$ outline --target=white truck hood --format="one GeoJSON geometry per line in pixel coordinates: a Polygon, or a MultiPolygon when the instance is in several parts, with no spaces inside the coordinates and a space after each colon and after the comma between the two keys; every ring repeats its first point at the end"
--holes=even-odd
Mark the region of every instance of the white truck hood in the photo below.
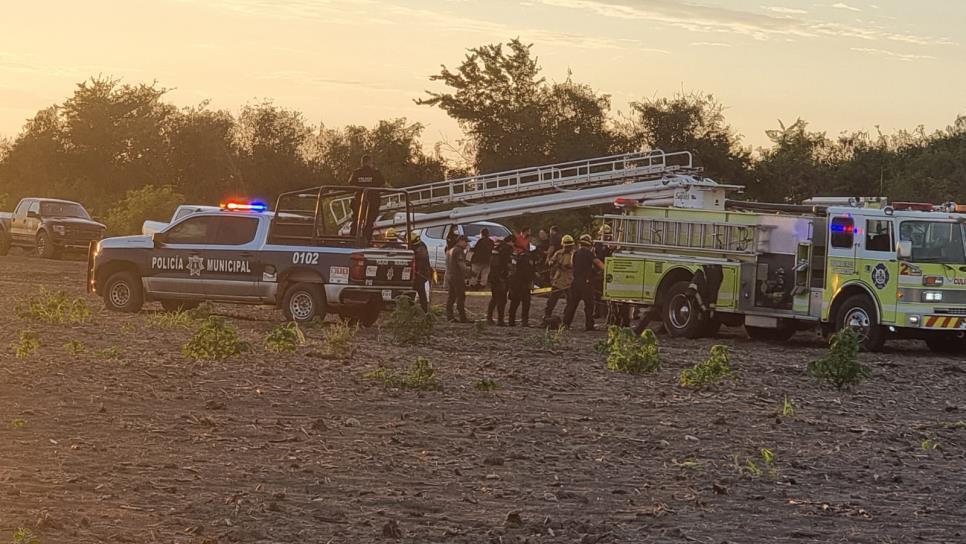
{"type": "Polygon", "coordinates": [[[107,238],[100,241],[99,248],[154,248],[154,243],[151,236],[139,235],[125,236],[107,238]]]}

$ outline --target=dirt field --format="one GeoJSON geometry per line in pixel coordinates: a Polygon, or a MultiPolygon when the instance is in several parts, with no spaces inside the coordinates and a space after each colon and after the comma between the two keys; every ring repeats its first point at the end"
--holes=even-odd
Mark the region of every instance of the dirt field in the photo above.
{"type": "Polygon", "coordinates": [[[360,331],[351,360],[323,357],[319,330],[308,330],[309,343],[292,356],[267,353],[261,340],[281,316],[269,308],[218,306],[256,347],[253,353],[221,363],[189,363],[179,352],[190,331],[162,329],[150,323],[153,304],[138,315],[110,314],[92,297],[93,321],[79,326],[38,325],[18,319],[13,308],[43,286],[83,295],[84,263],[0,257],[0,542],[10,542],[16,528],[30,528],[42,543],[162,543],[557,542],[870,542],[966,542],[966,372],[965,362],[929,354],[919,343],[898,344],[888,353],[862,356],[875,375],[852,394],[819,387],[803,369],[825,350],[821,340],[804,332],[782,347],[751,342],[738,330],[725,330],[716,342],[660,339],[664,365],[655,375],[633,376],[609,371],[592,346],[604,333],[571,332],[560,349],[550,352],[533,340],[536,329],[480,329],[471,325],[442,325],[432,348],[397,348],[378,327],[360,331]],[[676,385],[679,370],[703,359],[714,342],[730,345],[740,381],[695,394],[676,385]],[[438,392],[393,392],[363,375],[381,365],[404,368],[420,355],[435,364],[445,390],[438,392]],[[28,359],[16,359],[8,346],[24,328],[40,333],[42,348],[28,359]],[[74,339],[88,345],[86,354],[71,356],[62,345],[74,339]],[[477,391],[473,384],[483,376],[497,381],[497,391],[477,391]],[[785,396],[794,404],[794,416],[780,417],[785,396]],[[117,347],[116,361],[92,353],[117,347]],[[775,453],[770,467],[761,456],[763,447],[775,453]]]}

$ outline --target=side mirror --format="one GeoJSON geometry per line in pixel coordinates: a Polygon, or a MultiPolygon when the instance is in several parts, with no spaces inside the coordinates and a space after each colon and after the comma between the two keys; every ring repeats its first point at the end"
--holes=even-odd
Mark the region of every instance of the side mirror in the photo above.
{"type": "Polygon", "coordinates": [[[898,242],[897,247],[897,252],[899,259],[910,259],[912,255],[912,242],[907,240],[903,240],[898,242]]]}
{"type": "Polygon", "coordinates": [[[40,214],[37,211],[31,210],[27,212],[27,217],[30,218],[35,219],[39,219],[41,218],[40,214]]]}
{"type": "Polygon", "coordinates": [[[163,232],[157,232],[152,234],[152,240],[155,248],[162,247],[166,242],[166,238],[163,232]]]}

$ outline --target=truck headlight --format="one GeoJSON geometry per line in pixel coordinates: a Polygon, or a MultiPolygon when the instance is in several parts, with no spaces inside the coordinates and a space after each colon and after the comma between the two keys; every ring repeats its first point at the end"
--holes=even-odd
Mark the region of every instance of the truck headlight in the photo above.
{"type": "Polygon", "coordinates": [[[921,317],[918,315],[910,315],[908,318],[909,325],[915,327],[915,326],[919,326],[921,321],[921,317]]]}
{"type": "Polygon", "coordinates": [[[65,226],[63,225],[53,225],[52,230],[57,234],[63,236],[65,233],[65,226]]]}
{"type": "Polygon", "coordinates": [[[934,291],[927,291],[923,293],[923,302],[941,302],[943,298],[942,292],[934,291]]]}

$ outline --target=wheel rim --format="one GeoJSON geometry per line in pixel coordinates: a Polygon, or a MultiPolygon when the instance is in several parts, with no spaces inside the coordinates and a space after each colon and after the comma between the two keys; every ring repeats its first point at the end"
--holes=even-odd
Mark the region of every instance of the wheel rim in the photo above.
{"type": "Polygon", "coordinates": [[[669,301],[669,317],[672,325],[677,329],[682,329],[688,326],[693,316],[691,301],[685,294],[678,294],[669,301]]]}
{"type": "Polygon", "coordinates": [[[37,251],[39,255],[45,255],[46,253],[47,242],[47,238],[45,234],[38,235],[37,244],[37,251]]]}
{"type": "Polygon", "coordinates": [[[301,291],[294,294],[291,298],[289,304],[289,309],[294,319],[302,321],[311,319],[314,314],[314,301],[312,295],[303,291],[301,291]]]}
{"type": "Polygon", "coordinates": [[[852,330],[859,336],[860,340],[866,340],[870,334],[872,326],[872,321],[867,311],[863,308],[855,307],[846,312],[843,324],[843,328],[848,328],[852,330]]]}
{"type": "Polygon", "coordinates": [[[109,297],[113,305],[117,307],[124,307],[130,302],[131,296],[131,289],[125,282],[118,282],[112,286],[109,292],[109,297]]]}

